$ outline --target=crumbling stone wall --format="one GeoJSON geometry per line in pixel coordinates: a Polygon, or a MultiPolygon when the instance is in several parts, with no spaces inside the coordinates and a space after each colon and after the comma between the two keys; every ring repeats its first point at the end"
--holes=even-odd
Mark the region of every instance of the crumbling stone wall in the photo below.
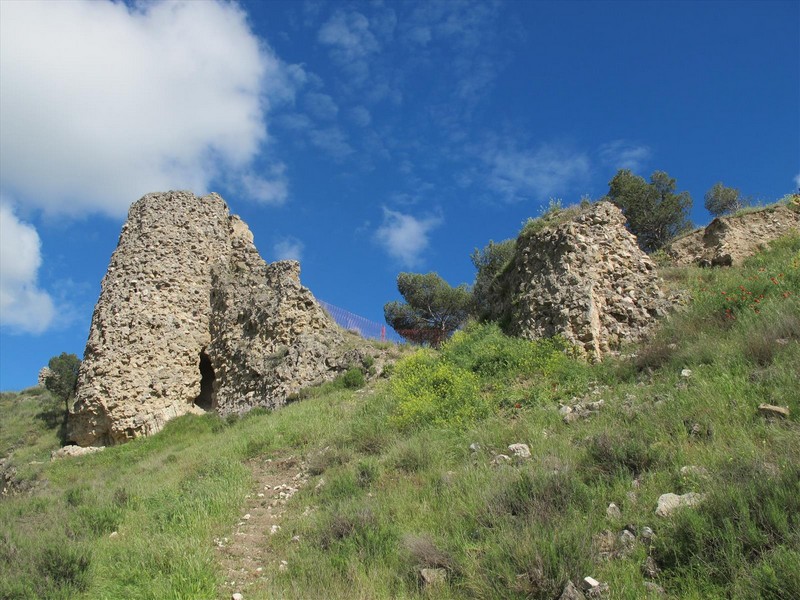
{"type": "Polygon", "coordinates": [[[101,287],[78,380],[76,402],[69,416],[68,438],[81,445],[107,445],[158,432],[169,419],[192,411],[215,410],[222,414],[245,411],[255,406],[276,407],[284,404],[288,395],[302,387],[331,378],[342,368],[341,357],[345,351],[342,333],[299,280],[299,265],[295,262],[265,263],[258,254],[248,227],[238,217],[230,215],[226,203],[216,194],[198,198],[187,192],[150,193],[132,205],[101,287]]]}
{"type": "Polygon", "coordinates": [[[676,265],[723,266],[738,265],[747,257],[764,248],[769,242],[793,232],[800,232],[800,211],[779,205],[735,216],[715,218],[709,225],[684,236],[669,245],[665,250],[676,265]]]}
{"type": "Polygon", "coordinates": [[[491,318],[498,321],[508,333],[530,339],[562,335],[590,359],[599,360],[604,355],[619,348],[622,343],[642,339],[659,315],[664,314],[669,304],[660,288],[660,282],[654,263],[638,246],[635,238],[625,227],[625,219],[620,209],[608,202],[600,202],[578,213],[575,217],[537,232],[521,235],[517,242],[515,256],[507,269],[499,275],[493,292],[491,318]]]}

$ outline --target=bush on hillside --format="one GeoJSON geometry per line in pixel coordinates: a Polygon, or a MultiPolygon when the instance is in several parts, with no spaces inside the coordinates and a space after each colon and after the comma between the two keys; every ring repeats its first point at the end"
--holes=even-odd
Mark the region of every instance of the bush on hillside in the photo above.
{"type": "Polygon", "coordinates": [[[478,378],[475,374],[443,360],[431,351],[423,350],[398,362],[391,383],[391,390],[398,403],[394,417],[395,424],[402,429],[417,426],[429,425],[462,428],[488,416],[491,412],[490,403],[480,395],[478,378]]]}

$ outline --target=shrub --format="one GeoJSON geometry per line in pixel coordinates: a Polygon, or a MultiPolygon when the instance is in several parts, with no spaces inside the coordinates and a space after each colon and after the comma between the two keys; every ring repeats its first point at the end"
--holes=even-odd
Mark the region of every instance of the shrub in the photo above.
{"type": "Polygon", "coordinates": [[[432,351],[423,350],[397,363],[394,376],[391,381],[391,390],[398,403],[393,418],[395,425],[402,429],[417,426],[430,425],[463,428],[489,415],[491,411],[489,403],[479,394],[479,381],[476,375],[447,362],[436,356],[432,351]]]}
{"type": "Polygon", "coordinates": [[[587,465],[591,471],[606,476],[612,476],[619,473],[624,473],[636,477],[649,469],[661,460],[659,448],[640,430],[633,434],[625,434],[620,431],[600,433],[589,440],[587,452],[587,465]]]}
{"type": "Polygon", "coordinates": [[[364,373],[359,368],[353,367],[346,372],[342,378],[343,386],[349,389],[358,389],[363,387],[365,383],[364,373]]]}
{"type": "Polygon", "coordinates": [[[438,548],[430,536],[426,535],[415,535],[407,534],[401,541],[402,548],[407,552],[411,562],[418,568],[437,568],[452,569],[455,563],[453,557],[448,553],[438,548]]]}
{"type": "Polygon", "coordinates": [[[39,572],[44,579],[52,582],[57,587],[71,587],[78,590],[85,590],[88,586],[88,570],[90,562],[90,556],[88,552],[68,544],[55,544],[45,548],[39,558],[38,563],[39,572]]]}

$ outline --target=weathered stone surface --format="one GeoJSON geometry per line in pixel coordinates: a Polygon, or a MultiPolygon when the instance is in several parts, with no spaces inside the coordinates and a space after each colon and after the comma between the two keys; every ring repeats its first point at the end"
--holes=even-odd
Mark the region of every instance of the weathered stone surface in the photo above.
{"type": "Polygon", "coordinates": [[[699,229],[682,237],[668,245],[666,251],[676,265],[724,266],[737,265],[745,258],[764,248],[767,243],[792,232],[800,232],[800,212],[780,205],[736,216],[715,218],[707,227],[699,229]]]}
{"type": "Polygon", "coordinates": [[[706,498],[704,494],[691,492],[683,495],[677,495],[673,493],[664,494],[659,497],[657,502],[656,515],[663,517],[668,517],[676,511],[681,508],[694,506],[702,502],[706,498]]]}
{"type": "Polygon", "coordinates": [[[572,581],[568,581],[558,600],[585,600],[585,595],[576,587],[572,581]]]}
{"type": "Polygon", "coordinates": [[[98,452],[104,450],[105,448],[101,446],[92,446],[84,447],[72,445],[68,446],[65,446],[55,451],[51,451],[51,460],[56,460],[61,458],[81,456],[98,452]]]}
{"type": "Polygon", "coordinates": [[[790,414],[789,408],[787,407],[772,405],[763,403],[758,406],[759,412],[764,416],[771,418],[788,418],[790,414]]]}
{"type": "Polygon", "coordinates": [[[670,305],[660,288],[660,281],[653,262],[637,246],[635,237],[625,228],[625,219],[621,211],[610,202],[598,202],[568,221],[519,237],[511,265],[498,278],[491,301],[491,318],[503,324],[508,333],[531,339],[560,334],[592,359],[597,359],[618,348],[622,342],[638,340],[646,335],[657,317],[663,315],[670,305]]]}
{"type": "Polygon", "coordinates": [[[37,385],[44,388],[46,381],[47,377],[51,374],[52,370],[46,366],[40,369],[38,376],[37,385]]]}
{"type": "Polygon", "coordinates": [[[77,398],[69,418],[68,438],[82,446],[114,444],[159,431],[169,419],[188,413],[214,410],[221,414],[241,413],[255,406],[275,408],[284,404],[289,395],[303,388],[332,378],[349,364],[344,335],[299,280],[299,264],[292,261],[265,264],[253,243],[253,236],[244,222],[229,212],[224,200],[215,194],[199,198],[188,192],[150,193],[132,205],[102,285],[78,379],[77,398]]]}
{"type": "Polygon", "coordinates": [[[530,458],[531,454],[530,449],[528,445],[523,443],[516,443],[508,446],[509,451],[516,457],[521,459],[530,458]]]}

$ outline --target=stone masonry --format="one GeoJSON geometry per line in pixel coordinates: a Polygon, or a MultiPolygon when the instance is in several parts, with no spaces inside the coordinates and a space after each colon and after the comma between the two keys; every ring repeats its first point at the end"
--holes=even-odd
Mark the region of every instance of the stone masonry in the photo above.
{"type": "Polygon", "coordinates": [[[76,401],[68,420],[68,439],[82,446],[115,444],[159,431],[168,420],[186,413],[213,410],[221,414],[240,413],[258,405],[271,408],[282,406],[290,394],[333,377],[347,366],[345,336],[299,281],[299,263],[288,261],[266,264],[259,255],[247,224],[229,212],[225,202],[215,193],[201,198],[187,192],[150,193],[132,205],[108,269],[94,314],[78,381],[76,401]]]}
{"type": "Polygon", "coordinates": [[[508,333],[530,339],[560,335],[564,337],[590,359],[599,360],[604,355],[619,348],[622,343],[640,339],[647,333],[657,318],[665,313],[670,304],[662,292],[654,263],[638,246],[635,238],[625,227],[625,219],[621,211],[610,202],[599,202],[579,212],[576,216],[533,233],[523,233],[517,241],[515,256],[507,269],[499,275],[494,290],[492,319],[499,321],[508,333]]]}
{"type": "Polygon", "coordinates": [[[741,215],[715,218],[709,225],[686,235],[671,243],[665,250],[676,265],[723,266],[738,265],[747,257],[762,249],[770,242],[784,235],[800,233],[800,210],[779,205],[756,211],[746,212],[741,215]]]}

